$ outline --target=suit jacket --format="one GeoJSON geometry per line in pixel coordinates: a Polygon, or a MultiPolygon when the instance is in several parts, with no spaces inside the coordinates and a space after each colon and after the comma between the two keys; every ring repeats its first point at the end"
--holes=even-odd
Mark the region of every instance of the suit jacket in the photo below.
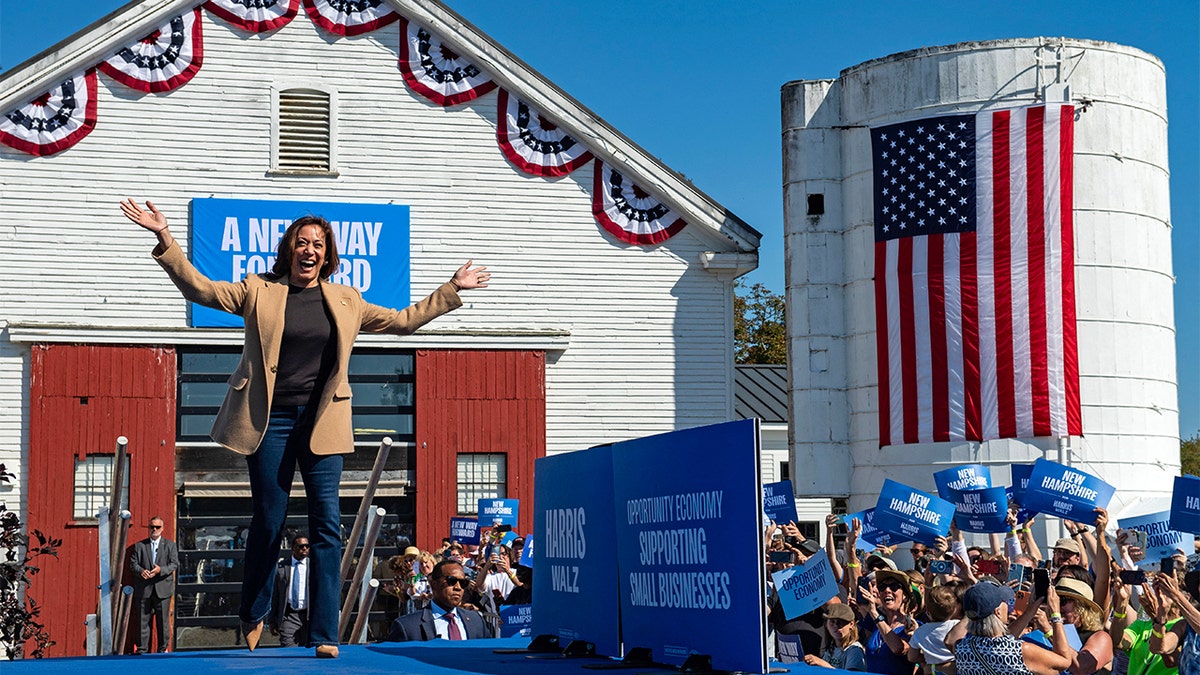
{"type": "MultiPolygon", "coordinates": [[[[249,455],[256,451],[264,435],[268,422],[283,331],[288,289],[288,277],[272,281],[256,274],[236,283],[212,281],[195,269],[175,242],[165,250],[158,246],[152,254],[187,300],[244,317],[245,342],[241,360],[229,382],[230,387],[210,433],[214,441],[238,453],[249,455]]],[[[347,372],[352,345],[360,331],[408,335],[429,321],[463,305],[453,284],[446,282],[425,299],[404,310],[394,310],[365,302],[357,288],[323,281],[319,284],[332,320],[337,359],[317,405],[311,444],[312,453],[320,455],[352,453],[351,392],[347,372]]]]}
{"type": "MultiPolygon", "coordinates": [[[[274,590],[272,598],[272,608],[268,624],[276,628],[281,626],[289,598],[292,580],[292,564],[293,556],[290,554],[278,563],[274,583],[274,590]]],[[[309,557],[307,569],[311,578],[312,561],[309,557]]],[[[305,587],[311,590],[311,585],[305,587]]]]}
{"type": "MultiPolygon", "coordinates": [[[[426,641],[438,638],[431,608],[425,608],[418,611],[400,617],[393,622],[386,640],[399,642],[408,641],[426,641]]],[[[480,614],[474,610],[459,607],[456,612],[465,629],[467,639],[483,639],[492,637],[491,633],[480,614]]]]}
{"type": "Polygon", "coordinates": [[[179,565],[178,550],[176,542],[160,537],[157,556],[152,558],[151,553],[152,549],[151,540],[147,538],[135,543],[130,560],[130,566],[134,574],[136,599],[144,599],[150,597],[152,589],[159,598],[168,598],[175,593],[175,572],[179,565]],[[141,571],[153,569],[157,565],[160,569],[159,574],[149,579],[141,579],[141,571]]]}

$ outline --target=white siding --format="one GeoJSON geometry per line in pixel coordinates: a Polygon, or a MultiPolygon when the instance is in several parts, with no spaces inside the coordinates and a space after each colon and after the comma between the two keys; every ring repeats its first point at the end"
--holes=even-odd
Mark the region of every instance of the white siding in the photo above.
{"type": "MultiPolygon", "coordinates": [[[[601,231],[590,212],[592,165],[556,181],[524,175],[507,163],[495,140],[496,94],[445,110],[408,91],[396,66],[399,32],[394,25],[361,37],[333,39],[301,16],[275,34],[249,37],[204,13],[204,67],[188,85],[166,95],[142,95],[100,75],[97,128],[74,148],[49,158],[37,158],[0,146],[0,280],[6,290],[0,301],[0,318],[8,321],[128,327],[178,327],[186,325],[186,305],[149,254],[154,237],[125,221],[116,205],[120,197],[149,198],[170,217],[173,231],[186,248],[188,200],[198,197],[389,202],[411,206],[412,297],[419,300],[469,257],[494,271],[492,288],[467,294],[467,306],[430,326],[443,330],[559,328],[571,331],[569,348],[547,358],[547,449],[551,454],[672,429],[728,420],[732,413],[732,287],[696,262],[710,246],[686,229],[667,243],[650,249],[622,245],[601,231]],[[316,86],[337,90],[338,178],[269,176],[271,87],[316,86]]],[[[16,458],[27,443],[23,349],[4,343],[0,348],[0,461],[16,458]]]]}

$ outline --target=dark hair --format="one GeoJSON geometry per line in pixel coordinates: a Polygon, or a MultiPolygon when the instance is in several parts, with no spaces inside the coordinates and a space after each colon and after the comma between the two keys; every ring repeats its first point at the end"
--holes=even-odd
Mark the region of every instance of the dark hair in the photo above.
{"type": "Polygon", "coordinates": [[[450,565],[462,567],[461,563],[457,561],[448,559],[444,559],[435,565],[429,576],[430,579],[437,579],[443,577],[443,568],[450,565]]]}
{"type": "Polygon", "coordinates": [[[295,220],[287,229],[279,242],[276,259],[270,275],[274,280],[290,275],[292,258],[296,245],[299,229],[309,225],[316,225],[321,229],[325,240],[325,254],[319,276],[323,280],[328,280],[339,267],[339,259],[336,242],[332,228],[327,220],[320,216],[310,215],[295,220]]]}
{"type": "Polygon", "coordinates": [[[1089,585],[1094,585],[1095,581],[1094,577],[1089,570],[1081,565],[1068,564],[1061,567],[1055,577],[1055,582],[1062,578],[1069,578],[1084,582],[1089,585]]]}

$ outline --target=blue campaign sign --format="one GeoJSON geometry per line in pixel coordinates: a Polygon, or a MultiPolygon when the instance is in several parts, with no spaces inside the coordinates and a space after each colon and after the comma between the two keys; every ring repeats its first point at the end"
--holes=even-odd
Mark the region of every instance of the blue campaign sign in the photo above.
{"type": "Polygon", "coordinates": [[[1200,478],[1191,475],[1175,477],[1174,483],[1169,526],[1174,530],[1196,534],[1200,534],[1200,478]]]}
{"type": "Polygon", "coordinates": [[[970,464],[955,467],[937,472],[933,474],[939,497],[950,500],[952,491],[963,491],[988,488],[992,487],[991,483],[990,470],[987,466],[978,464],[970,464]]]}
{"type": "Polygon", "coordinates": [[[526,536],[524,545],[519,559],[518,564],[523,566],[532,568],[534,565],[535,552],[534,545],[535,540],[532,534],[526,536]]]}
{"type": "Polygon", "coordinates": [[[930,545],[934,544],[936,537],[948,535],[955,508],[953,503],[903,484],[886,479],[875,508],[874,525],[881,530],[898,536],[903,539],[909,539],[930,545]]]}
{"type": "MultiPolygon", "coordinates": [[[[1017,509],[1015,516],[1018,523],[1024,523],[1030,520],[1038,514],[1022,507],[1017,509]]],[[[1016,488],[1012,487],[1005,488],[1007,499],[1010,505],[1019,503],[1014,494],[1016,488]]]]}
{"type": "Polygon", "coordinates": [[[500,629],[502,638],[512,637],[517,635],[530,636],[532,623],[532,604],[517,604],[501,607],[499,613],[501,624],[500,629]]]}
{"type": "Polygon", "coordinates": [[[616,564],[612,448],[601,447],[536,459],[534,470],[534,532],[526,547],[536,543],[533,598],[538,610],[533,623],[533,635],[556,635],[564,645],[574,640],[584,640],[594,644],[599,655],[622,657],[620,637],[618,573],[616,564]]]}
{"type": "MultiPolygon", "coordinates": [[[[198,198],[190,203],[191,223],[189,253],[193,264],[202,274],[215,281],[239,282],[249,274],[269,272],[273,266],[278,243],[288,226],[301,216],[316,215],[327,218],[334,233],[340,264],[329,281],[358,288],[367,301],[383,306],[401,309],[411,304],[410,277],[410,222],[408,205],[198,198]]],[[[193,304],[190,319],[193,327],[242,327],[242,317],[193,304]]]]}
{"type": "Polygon", "coordinates": [[[765,484],[763,488],[763,509],[768,519],[778,524],[784,524],[794,522],[798,519],[792,483],[789,479],[781,482],[765,484]]]}
{"type": "Polygon", "coordinates": [[[896,537],[889,533],[879,530],[874,523],[875,508],[844,515],[843,523],[850,527],[852,520],[856,518],[860,521],[862,528],[859,538],[861,541],[876,547],[880,546],[887,547],[910,540],[904,538],[896,537]]]}
{"type": "Polygon", "coordinates": [[[1173,555],[1178,551],[1182,551],[1186,556],[1194,553],[1194,536],[1190,533],[1181,532],[1171,529],[1169,524],[1171,516],[1170,510],[1140,516],[1120,518],[1119,527],[1147,532],[1147,544],[1145,550],[1145,561],[1154,562],[1173,555]]]}
{"type": "Polygon", "coordinates": [[[480,529],[491,528],[502,525],[507,525],[514,529],[518,526],[519,504],[519,499],[479,499],[478,504],[478,521],[480,529]]]}
{"type": "Polygon", "coordinates": [[[965,490],[951,490],[949,497],[955,508],[955,522],[961,531],[984,533],[994,533],[1005,532],[1009,530],[1006,520],[1008,509],[1008,501],[1005,486],[981,489],[965,490]]]}
{"type": "Polygon", "coordinates": [[[1086,472],[1044,459],[1038,459],[1035,464],[1021,504],[1026,508],[1041,513],[1054,515],[1066,519],[1089,524],[1095,520],[1094,508],[1107,507],[1114,493],[1114,487],[1086,472]]]}
{"type": "Polygon", "coordinates": [[[475,518],[466,518],[454,517],[450,519],[450,538],[462,544],[479,544],[478,520],[475,518]]]}
{"type": "Polygon", "coordinates": [[[709,655],[713,669],[766,673],[765,634],[766,594],[757,420],[752,419],[688,429],[612,445],[622,634],[626,648],[649,648],[654,662],[680,665],[692,654],[709,655]],[[720,470],[683,470],[679,467],[716,467],[720,470]]]}
{"type": "Polygon", "coordinates": [[[1012,488],[1011,499],[1024,507],[1023,497],[1034,467],[1034,463],[1019,463],[1017,464],[1012,464],[1010,468],[1012,481],[1012,488]]]}
{"type": "Polygon", "coordinates": [[[824,548],[810,557],[805,564],[792,567],[772,574],[772,578],[783,609],[785,618],[792,619],[807,613],[820,606],[838,594],[838,586],[824,548]]]}

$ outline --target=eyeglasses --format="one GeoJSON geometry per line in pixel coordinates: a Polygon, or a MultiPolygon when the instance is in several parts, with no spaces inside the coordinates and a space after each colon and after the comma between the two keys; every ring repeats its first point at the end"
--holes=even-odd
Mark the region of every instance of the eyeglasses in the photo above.
{"type": "Polygon", "coordinates": [[[877,584],[880,589],[902,590],[904,587],[900,583],[893,581],[886,581],[881,583],[877,584]]]}
{"type": "Polygon", "coordinates": [[[826,619],[827,623],[829,623],[839,628],[843,627],[850,624],[851,622],[846,620],[840,619],[834,619],[826,619]]]}
{"type": "Polygon", "coordinates": [[[308,549],[310,548],[310,544],[304,543],[305,544],[301,544],[297,543],[299,544],[293,544],[294,548],[303,549],[308,549]]]}
{"type": "Polygon", "coordinates": [[[464,577],[451,577],[448,576],[442,577],[442,581],[448,586],[452,586],[456,585],[465,590],[471,583],[471,579],[464,577]]]}
{"type": "Polygon", "coordinates": [[[153,530],[162,529],[164,525],[157,525],[151,524],[147,526],[149,527],[148,528],[153,530]]]}

